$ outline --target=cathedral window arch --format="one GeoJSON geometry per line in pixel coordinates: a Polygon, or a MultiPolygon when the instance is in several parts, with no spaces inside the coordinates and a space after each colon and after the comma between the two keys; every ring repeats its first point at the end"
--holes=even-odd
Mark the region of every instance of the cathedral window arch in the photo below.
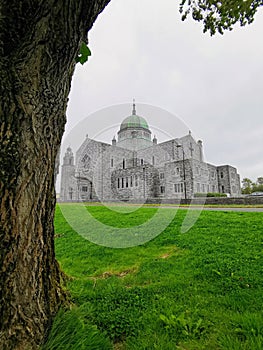
{"type": "Polygon", "coordinates": [[[183,193],[184,191],[184,183],[181,182],[179,183],[174,184],[174,192],[177,193],[183,193]]]}
{"type": "Polygon", "coordinates": [[[138,177],[139,176],[135,175],[135,185],[137,188],[138,184],[138,177]]]}

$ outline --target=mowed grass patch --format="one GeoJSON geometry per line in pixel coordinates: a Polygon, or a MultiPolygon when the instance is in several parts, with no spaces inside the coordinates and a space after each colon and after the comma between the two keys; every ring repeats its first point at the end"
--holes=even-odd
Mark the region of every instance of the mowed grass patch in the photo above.
{"type": "MultiPolygon", "coordinates": [[[[263,260],[262,247],[263,218],[262,213],[226,212],[203,212],[192,229],[185,234],[180,233],[180,227],[187,210],[179,210],[173,222],[157,237],[144,245],[123,249],[116,249],[99,246],[92,243],[75,233],[66,222],[58,208],[56,215],[56,254],[63,270],[70,278],[67,285],[76,309],[59,315],[59,321],[53,326],[59,328],[58,324],[70,323],[70,312],[79,331],[79,324],[85,325],[85,331],[77,332],[79,341],[76,346],[71,336],[72,349],[99,349],[95,343],[90,347],[86,347],[84,340],[88,333],[93,333],[93,341],[97,340],[106,349],[168,349],[237,349],[258,350],[263,348],[262,331],[263,320],[262,315],[263,260]],[[83,343],[80,336],[83,333],[83,343]]],[[[108,209],[101,207],[90,207],[93,216],[114,227],[140,224],[155,214],[155,208],[142,208],[133,213],[113,213],[108,209]]],[[[50,339],[58,346],[49,349],[62,349],[57,341],[54,329],[50,339]]]]}

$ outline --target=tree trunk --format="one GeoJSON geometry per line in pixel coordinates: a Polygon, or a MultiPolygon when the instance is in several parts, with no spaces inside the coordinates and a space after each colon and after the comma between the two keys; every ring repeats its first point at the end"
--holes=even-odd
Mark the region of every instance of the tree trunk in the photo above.
{"type": "Polygon", "coordinates": [[[42,342],[54,315],[65,299],[65,293],[60,284],[60,269],[55,259],[54,246],[54,228],[53,224],[55,205],[54,176],[55,162],[64,129],[67,101],[76,58],[81,42],[86,36],[96,18],[110,0],[85,1],[81,0],[0,0],[0,178],[0,335],[0,350],[37,349],[42,342]]]}

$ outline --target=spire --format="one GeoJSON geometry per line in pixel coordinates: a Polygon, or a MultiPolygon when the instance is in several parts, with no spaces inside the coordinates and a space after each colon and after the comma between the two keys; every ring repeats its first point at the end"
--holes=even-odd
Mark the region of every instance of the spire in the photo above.
{"type": "Polygon", "coordinates": [[[133,99],[133,106],[132,115],[136,115],[136,110],[135,99],[133,99]]]}
{"type": "Polygon", "coordinates": [[[70,165],[74,166],[74,156],[72,150],[70,146],[68,146],[63,159],[63,165],[70,165]]]}

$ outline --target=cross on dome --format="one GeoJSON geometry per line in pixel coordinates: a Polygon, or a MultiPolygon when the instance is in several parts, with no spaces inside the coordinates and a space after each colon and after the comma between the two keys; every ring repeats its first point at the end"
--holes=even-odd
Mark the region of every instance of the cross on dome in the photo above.
{"type": "Polygon", "coordinates": [[[135,99],[133,99],[133,106],[132,115],[136,115],[136,108],[135,99]]]}

